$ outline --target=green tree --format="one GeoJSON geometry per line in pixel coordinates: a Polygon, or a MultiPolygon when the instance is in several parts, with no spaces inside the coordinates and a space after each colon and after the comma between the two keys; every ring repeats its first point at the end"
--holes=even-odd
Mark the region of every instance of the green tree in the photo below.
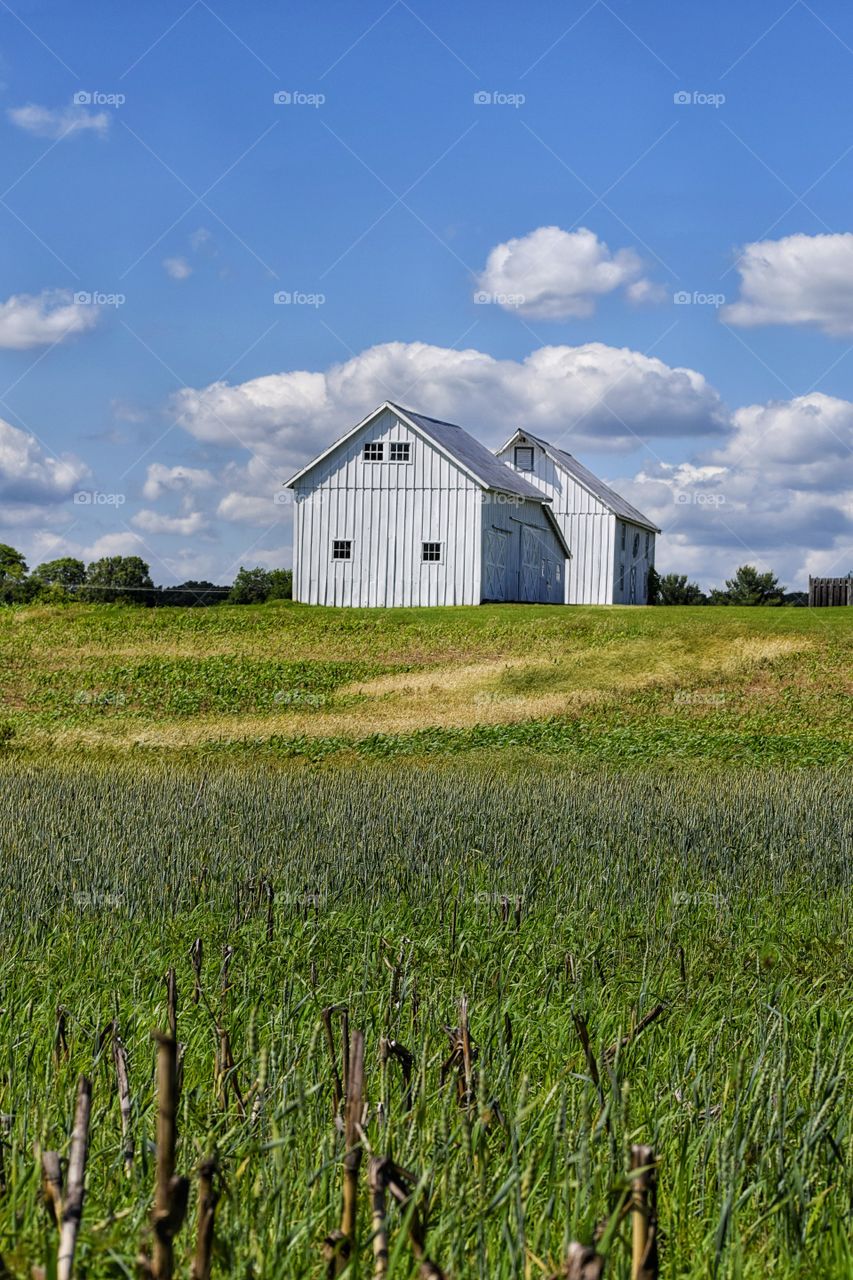
{"type": "Polygon", "coordinates": [[[241,567],[230,591],[228,599],[230,603],[241,604],[249,604],[262,603],[268,599],[272,587],[270,571],[259,566],[251,569],[241,567]]]}
{"type": "Polygon", "coordinates": [[[760,573],[753,565],[743,565],[738,568],[734,577],[726,581],[725,590],[716,589],[711,592],[711,603],[727,605],[776,606],[782,604],[785,590],[771,571],[760,573]]]}
{"type": "Polygon", "coordinates": [[[661,578],[653,566],[650,566],[647,572],[647,582],[646,597],[648,605],[657,605],[660,601],[661,578]]]}
{"type": "Polygon", "coordinates": [[[44,589],[57,588],[66,593],[69,588],[81,585],[85,579],[85,567],[82,560],[72,557],[63,557],[40,564],[33,572],[32,579],[40,587],[40,595],[44,589]]]}
{"type": "Polygon", "coordinates": [[[116,602],[145,604],[151,602],[145,591],[154,591],[148,565],[139,556],[127,556],[115,555],[90,563],[86,571],[86,585],[81,592],[82,598],[98,603],[111,603],[116,602]]]}
{"type": "Polygon", "coordinates": [[[659,603],[663,605],[697,605],[706,603],[706,598],[696,582],[688,582],[687,575],[670,573],[661,577],[659,581],[659,603]]]}
{"type": "Polygon", "coordinates": [[[269,572],[270,587],[267,599],[272,600],[283,599],[292,600],[292,570],[274,569],[269,572]]]}
{"type": "Polygon", "coordinates": [[[23,554],[7,544],[0,543],[0,585],[6,585],[24,582],[27,575],[28,568],[23,554]]]}

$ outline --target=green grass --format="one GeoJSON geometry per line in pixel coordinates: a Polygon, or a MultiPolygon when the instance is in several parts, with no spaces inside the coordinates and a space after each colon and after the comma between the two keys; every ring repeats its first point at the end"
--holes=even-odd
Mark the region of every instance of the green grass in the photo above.
{"type": "MultiPolygon", "coordinates": [[[[456,1280],[535,1280],[556,1270],[568,1244],[607,1220],[608,1277],[628,1280],[628,1224],[618,1218],[630,1144],[648,1142],[659,1152],[662,1274],[686,1280],[845,1279],[853,1272],[853,1131],[851,966],[853,610],[553,608],[534,607],[393,611],[324,610],[282,605],[191,610],[84,606],[0,610],[0,930],[0,1278],[50,1263],[57,1243],[39,1196],[38,1149],[67,1150],[78,1072],[94,1079],[93,1131],[77,1274],[96,1280],[131,1275],[150,1212],[154,1154],[154,1026],[164,1026],[165,969],[178,970],[183,1073],[178,1169],[189,1174],[215,1148],[224,1167],[214,1277],[322,1277],[321,1240],[339,1222],[343,1149],[334,1121],[321,1009],[342,1002],[367,1039],[366,1143],[416,1173],[429,1211],[429,1250],[456,1280]],[[203,939],[205,996],[218,1008],[222,948],[234,947],[225,1013],[241,1089],[258,1103],[253,1119],[220,1109],[214,1073],[214,1025],[205,1001],[193,1004],[189,947],[203,939]],[[461,995],[468,996],[477,1055],[477,1103],[468,1114],[440,1073],[461,995]],[[129,1053],[136,1161],[126,1180],[108,1027],[115,1019],[129,1053]],[[414,1053],[415,1104],[406,1111],[397,1070],[380,1066],[379,1043],[391,1035],[414,1053]],[[573,1026],[572,1013],[587,1016],[602,1075],[603,1107],[573,1026]],[[666,1012],[610,1063],[603,1053],[660,1002],[666,1012]],[[57,1048],[57,1008],[66,1009],[67,1053],[57,1048]]],[[[391,1280],[409,1280],[417,1271],[395,1216],[391,1280]]],[[[364,1195],[352,1280],[370,1275],[370,1228],[364,1195]]],[[[179,1238],[180,1274],[186,1274],[194,1213],[179,1238]]]]}
{"type": "MultiPolygon", "coordinates": [[[[321,1008],[343,1001],[367,1041],[367,1141],[417,1173],[429,1204],[431,1252],[458,1280],[548,1275],[572,1238],[586,1239],[620,1199],[630,1142],[650,1142],[659,1153],[662,1274],[683,1277],[849,1277],[853,1155],[850,893],[853,813],[848,773],[820,769],[657,776],[609,772],[487,777],[469,769],[404,771],[388,766],[315,774],[263,770],[92,770],[9,764],[1,770],[5,804],[0,865],[0,1110],[6,1117],[0,1248],[7,1274],[23,1277],[48,1256],[52,1237],[39,1197],[34,1143],[66,1151],[77,1072],[94,1077],[93,1138],[78,1270],[90,1278],[129,1275],[148,1213],[153,1176],[154,1062],[150,1028],[165,1023],[163,973],[174,964],[180,988],[179,1037],[185,1045],[178,1168],[188,1173],[215,1146],[228,1187],[217,1218],[217,1276],[322,1276],[319,1243],[340,1215],[341,1140],[332,1123],[330,1070],[321,1032],[321,1008]],[[204,941],[204,990],[217,1004],[222,946],[234,947],[226,1018],[244,1094],[260,1081],[262,1103],[254,1120],[219,1110],[213,1072],[213,1027],[204,1003],[193,1005],[189,947],[197,936],[204,941]],[[439,1072],[461,994],[468,995],[477,1057],[477,1103],[469,1117],[439,1072]],[[122,1174],[120,1125],[109,1046],[99,1050],[100,1031],[116,1017],[129,1051],[136,1158],[132,1179],[122,1174]],[[600,1053],[660,1001],[667,1012],[602,1071],[605,1108],[601,1107],[569,1015],[583,1012],[600,1053]],[[398,1074],[378,1064],[380,1037],[397,1038],[415,1054],[415,1106],[406,1112],[398,1074]],[[67,1008],[68,1057],[54,1054],[56,1009],[67,1008]]],[[[614,1223],[608,1274],[628,1276],[627,1226],[614,1223]]],[[[360,1252],[350,1274],[369,1275],[369,1222],[363,1197],[360,1252]]],[[[413,1277],[417,1269],[403,1246],[391,1277],[413,1277]]],[[[183,1275],[193,1219],[178,1244],[183,1275]]]]}
{"type": "Polygon", "coordinates": [[[545,752],[578,764],[656,765],[683,760],[777,765],[844,762],[853,748],[853,610],[685,608],[558,608],[511,606],[437,610],[336,610],[280,605],[193,610],[92,606],[0,610],[1,715],[14,731],[13,750],[20,754],[168,752],[176,759],[221,752],[285,762],[484,753],[506,757],[545,752]]]}

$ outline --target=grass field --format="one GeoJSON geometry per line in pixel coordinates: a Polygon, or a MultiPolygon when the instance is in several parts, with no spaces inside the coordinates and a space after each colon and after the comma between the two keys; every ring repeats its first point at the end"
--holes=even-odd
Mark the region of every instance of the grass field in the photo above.
{"type": "MultiPolygon", "coordinates": [[[[597,1241],[613,1280],[630,1276],[627,1161],[632,1143],[650,1143],[658,1155],[661,1276],[841,1280],[853,1274],[853,1023],[850,1012],[853,803],[850,766],[853,621],[845,610],[496,608],[424,611],[330,611],[284,606],[151,611],[101,606],[0,611],[3,697],[0,773],[0,1276],[56,1275],[57,1238],[40,1191],[40,1152],[69,1153],[77,1075],[92,1078],[91,1141],[75,1272],[94,1280],[135,1275],[140,1244],[147,1249],[155,1172],[156,1052],[150,1030],[167,1026],[165,971],[176,970],[182,1078],[175,1169],[191,1177],[213,1152],[220,1166],[213,1277],[325,1277],[322,1239],[340,1223],[345,1142],[335,1122],[334,1074],[343,1070],[338,1013],[335,1068],[326,1043],[322,1010],[343,1005],[366,1041],[357,1240],[345,1276],[373,1276],[367,1156],[388,1155],[413,1174],[431,1256],[453,1280],[546,1280],[558,1271],[570,1240],[597,1241]],[[133,1161],[127,1174],[113,1050],[118,1037],[127,1052],[133,1161]],[[467,1076],[449,1056],[465,996],[474,1051],[467,1076]],[[410,1099],[397,1061],[380,1053],[389,1038],[413,1055],[410,1099]],[[200,996],[190,952],[201,939],[200,996]]],[[[421,1276],[407,1238],[407,1213],[389,1212],[391,1280],[421,1276]]],[[[176,1275],[186,1276],[197,1225],[194,1199],[176,1242],[176,1275]]]]}
{"type": "Polygon", "coordinates": [[[487,753],[548,755],[596,763],[629,764],[689,759],[798,765],[847,761],[853,744],[853,623],[846,610],[699,608],[554,608],[514,606],[437,610],[327,610],[284,604],[278,606],[145,610],[122,607],[32,608],[0,611],[0,656],[5,720],[15,729],[17,750],[209,754],[311,760],[487,753]]]}
{"type": "MultiPolygon", "coordinates": [[[[661,1246],[666,1276],[848,1276],[853,1265],[849,1231],[853,1176],[850,889],[853,816],[849,788],[830,772],[744,774],[727,781],[568,774],[532,790],[525,779],[491,781],[468,772],[362,772],[349,776],[260,771],[186,776],[6,766],[2,878],[5,946],[0,962],[2,1111],[6,1114],[5,1194],[0,1200],[0,1249],[13,1275],[49,1255],[51,1232],[40,1207],[33,1144],[66,1150],[77,1072],[92,1074],[95,1118],[79,1267],[86,1276],[130,1275],[151,1202],[155,1026],[165,1026],[164,970],[174,964],[179,986],[178,1034],[185,1047],[178,1169],[189,1173],[207,1151],[218,1150],[227,1187],[216,1225],[220,1275],[321,1276],[320,1242],[339,1217],[342,1143],[332,1123],[332,1074],[320,1024],[322,1007],[343,1003],[366,1038],[366,1142],[415,1172],[430,1209],[429,1251],[454,1277],[550,1276],[571,1238],[589,1239],[598,1220],[609,1219],[609,1275],[628,1275],[627,1227],[617,1219],[629,1142],[648,1141],[659,1152],[661,1246]],[[461,993],[468,995],[476,1061],[475,1101],[468,1111],[440,1070],[461,993]],[[130,1179],[122,1174],[124,1152],[107,1027],[115,1020],[129,1055],[136,1157],[130,1179]],[[228,1024],[246,1118],[233,1100],[221,1110],[214,1060],[216,1018],[228,1024]],[[380,1065],[380,1039],[391,1036],[413,1053],[413,1102],[408,1108],[396,1064],[380,1065]],[[571,1014],[584,1014],[601,1064],[601,1094],[590,1077],[571,1014]],[[663,1014],[612,1060],[603,1052],[659,1003],[663,1014]],[[202,938],[205,1000],[193,1005],[190,947],[202,938]],[[233,946],[228,997],[220,1003],[222,949],[233,946]],[[68,1010],[60,1040],[56,1009],[68,1010]]],[[[350,1274],[369,1275],[369,1215],[363,1190],[358,1263],[350,1274]]],[[[416,1274],[404,1240],[391,1275],[416,1274]]]]}

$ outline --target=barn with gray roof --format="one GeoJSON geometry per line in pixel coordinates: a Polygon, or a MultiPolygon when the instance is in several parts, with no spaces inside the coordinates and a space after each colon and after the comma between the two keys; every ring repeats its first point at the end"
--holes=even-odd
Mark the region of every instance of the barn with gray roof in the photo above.
{"type": "Polygon", "coordinates": [[[413,412],[388,401],[369,414],[287,482],[294,495],[294,599],[307,603],[340,606],[411,606],[474,605],[493,600],[560,604],[564,602],[566,569],[572,558],[548,494],[458,426],[413,412]]]}

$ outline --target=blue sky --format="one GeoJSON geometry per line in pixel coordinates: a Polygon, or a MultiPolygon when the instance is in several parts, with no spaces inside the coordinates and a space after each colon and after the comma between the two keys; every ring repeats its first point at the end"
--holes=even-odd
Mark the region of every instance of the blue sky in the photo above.
{"type": "Polygon", "coordinates": [[[662,525],[658,565],[716,583],[746,560],[773,568],[791,585],[853,568],[853,131],[853,13],[844,3],[525,3],[222,4],[71,5],[13,0],[0,6],[0,267],[0,538],[22,548],[32,564],[62,554],[141,553],[162,583],[200,576],[228,582],[240,563],[290,564],[290,507],[276,499],[281,481],[385,397],[460,422],[493,446],[524,424],[574,452],[662,525]]]}

